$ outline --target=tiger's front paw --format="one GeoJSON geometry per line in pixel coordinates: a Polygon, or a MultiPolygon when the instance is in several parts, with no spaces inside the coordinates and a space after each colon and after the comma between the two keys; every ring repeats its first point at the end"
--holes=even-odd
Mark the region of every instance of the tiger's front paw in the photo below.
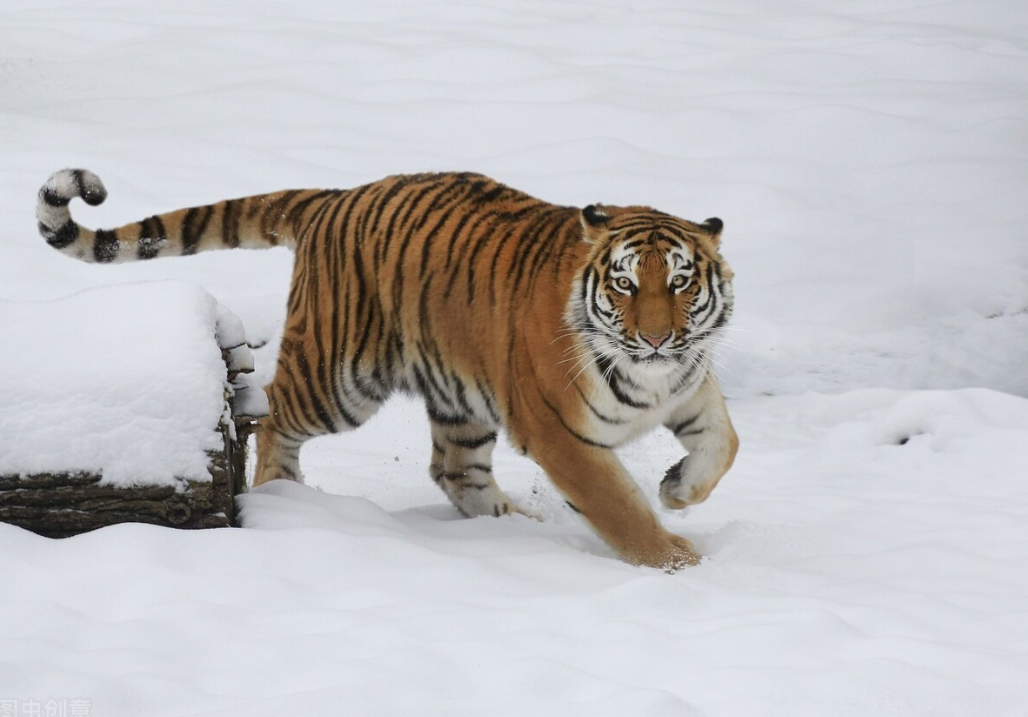
{"type": "Polygon", "coordinates": [[[684,538],[673,534],[669,534],[671,545],[668,558],[665,562],[658,566],[669,572],[686,567],[698,565],[702,562],[702,556],[695,549],[691,542],[684,538]]]}
{"type": "Polygon", "coordinates": [[[688,455],[668,469],[660,485],[660,498],[665,507],[678,510],[702,502],[707,499],[717,483],[717,476],[712,481],[709,477],[696,475],[700,472],[692,469],[688,455]]]}
{"type": "Polygon", "coordinates": [[[686,567],[697,565],[701,562],[702,557],[688,540],[677,535],[664,531],[659,540],[654,542],[644,549],[640,548],[622,553],[623,557],[630,563],[661,569],[670,572],[686,567]]]}
{"type": "Polygon", "coordinates": [[[670,533],[665,533],[665,544],[659,554],[650,557],[644,564],[672,573],[677,570],[687,567],[699,565],[702,560],[702,556],[687,539],[670,533]]]}

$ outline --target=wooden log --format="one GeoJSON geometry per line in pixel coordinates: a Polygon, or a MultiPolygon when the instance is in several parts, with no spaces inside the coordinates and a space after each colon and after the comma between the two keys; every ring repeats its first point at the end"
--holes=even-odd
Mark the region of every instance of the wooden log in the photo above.
{"type": "MultiPolygon", "coordinates": [[[[67,537],[118,523],[135,522],[179,528],[204,528],[227,527],[235,524],[235,496],[245,490],[247,441],[250,434],[256,430],[258,416],[236,416],[236,400],[247,391],[262,393],[260,388],[244,381],[241,376],[253,370],[240,355],[241,346],[221,349],[228,369],[229,388],[225,393],[226,408],[225,417],[218,428],[222,437],[223,449],[208,452],[211,481],[178,480],[176,485],[137,485],[124,487],[104,484],[100,474],[88,472],[44,473],[18,476],[0,475],[0,521],[16,525],[47,537],[67,537]]],[[[254,401],[252,392],[248,401],[251,412],[260,413],[260,401],[254,401]]]]}
{"type": "Polygon", "coordinates": [[[225,449],[209,452],[212,481],[179,481],[177,485],[155,485],[115,486],[103,484],[101,475],[93,473],[48,473],[23,476],[0,476],[0,522],[10,523],[48,537],[66,537],[117,523],[136,522],[180,528],[211,528],[233,526],[235,521],[235,496],[245,489],[246,439],[255,424],[251,419],[238,422],[233,432],[224,424],[221,428],[225,449]]]}

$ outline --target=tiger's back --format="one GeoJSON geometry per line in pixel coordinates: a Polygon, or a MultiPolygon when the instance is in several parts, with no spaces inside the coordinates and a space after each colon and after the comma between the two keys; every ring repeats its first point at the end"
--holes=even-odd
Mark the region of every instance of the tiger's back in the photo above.
{"type": "Polygon", "coordinates": [[[547,204],[480,175],[438,174],[393,177],[352,191],[314,219],[309,236],[300,237],[285,335],[305,336],[304,323],[317,312],[317,333],[331,326],[331,334],[324,337],[326,356],[346,356],[338,385],[348,404],[363,397],[377,403],[396,388],[423,395],[432,419],[451,424],[471,418],[500,425],[509,404],[510,341],[519,323],[553,301],[567,302],[553,290],[585,251],[577,234],[578,210],[547,204]]]}
{"type": "Polygon", "coordinates": [[[113,230],[90,231],[73,222],[66,206],[74,195],[96,204],[107,195],[96,176],[79,169],[56,173],[39,193],[40,231],[52,246],[79,259],[108,263],[226,248],[292,247],[296,256],[277,371],[268,391],[271,413],[260,429],[256,485],[277,478],[300,480],[299,448],[310,437],[358,428],[398,389],[424,396],[433,437],[430,474],[462,513],[498,515],[518,511],[492,478],[491,453],[502,427],[518,449],[535,459],[588,522],[629,561],[672,567],[698,560],[688,542],[663,530],[611,449],[655,425],[666,424],[694,457],[672,467],[662,483],[662,500],[673,508],[704,499],[733,460],[738,445],[706,353],[731,311],[731,272],[718,254],[720,220],[698,225],[643,207],[564,207],[546,203],[480,175],[464,173],[399,175],[349,190],[291,190],[160,214],[113,230]]]}

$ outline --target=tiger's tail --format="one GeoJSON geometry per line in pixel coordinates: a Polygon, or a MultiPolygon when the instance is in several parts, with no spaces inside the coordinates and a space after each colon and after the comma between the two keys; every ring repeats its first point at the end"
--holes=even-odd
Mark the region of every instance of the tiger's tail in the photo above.
{"type": "Polygon", "coordinates": [[[68,208],[71,198],[80,197],[89,205],[98,205],[106,199],[107,191],[97,175],[84,169],[67,169],[55,172],[39,190],[37,206],[38,229],[48,244],[66,254],[87,262],[109,263],[151,259],[166,256],[189,255],[204,251],[233,248],[267,248],[278,246],[294,248],[304,228],[325,203],[342,194],[343,190],[294,190],[221,201],[211,205],[182,209],[151,217],[110,230],[92,230],[81,226],[74,221],[68,208]]]}

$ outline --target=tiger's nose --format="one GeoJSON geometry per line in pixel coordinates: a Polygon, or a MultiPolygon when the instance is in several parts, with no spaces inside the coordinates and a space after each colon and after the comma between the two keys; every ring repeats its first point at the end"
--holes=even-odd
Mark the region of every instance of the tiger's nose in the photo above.
{"type": "Polygon", "coordinates": [[[658,335],[653,335],[644,333],[640,333],[640,336],[648,343],[655,348],[659,348],[671,335],[671,331],[658,335]]]}

